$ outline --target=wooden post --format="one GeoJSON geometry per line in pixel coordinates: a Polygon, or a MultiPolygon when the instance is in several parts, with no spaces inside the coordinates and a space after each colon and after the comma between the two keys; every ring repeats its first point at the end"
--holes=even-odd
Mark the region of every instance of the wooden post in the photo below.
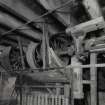
{"type": "Polygon", "coordinates": [[[49,67],[48,63],[49,64],[48,54],[49,40],[48,36],[48,32],[47,27],[48,29],[48,24],[44,22],[46,22],[47,21],[43,22],[43,31],[42,44],[42,49],[43,63],[43,69],[45,69],[48,65],[49,67]]]}
{"type": "MultiPolygon", "coordinates": [[[[47,25],[44,21],[43,24],[43,31],[42,44],[42,49],[43,63],[43,69],[47,68],[45,67],[48,66],[48,56],[47,58],[48,52],[48,43],[49,45],[48,40],[48,34],[47,25]]],[[[52,91],[48,88],[46,88],[48,92],[52,94],[52,91]]]]}
{"type": "MultiPolygon", "coordinates": [[[[91,87],[90,93],[91,97],[91,105],[97,105],[97,68],[92,66],[90,69],[90,78],[91,76],[90,80],[91,78],[91,83],[90,87],[91,87]]],[[[96,57],[97,59],[96,53],[91,53],[90,56],[90,63],[91,65],[95,65],[95,64],[97,60],[96,57]]]]}
{"type": "MultiPolygon", "coordinates": [[[[82,68],[77,67],[73,67],[73,88],[72,92],[73,90],[73,95],[75,99],[82,99],[84,96],[83,91],[82,78],[82,68]]],[[[77,66],[81,65],[81,63],[76,56],[73,56],[71,59],[71,65],[73,65],[77,66]]]]}

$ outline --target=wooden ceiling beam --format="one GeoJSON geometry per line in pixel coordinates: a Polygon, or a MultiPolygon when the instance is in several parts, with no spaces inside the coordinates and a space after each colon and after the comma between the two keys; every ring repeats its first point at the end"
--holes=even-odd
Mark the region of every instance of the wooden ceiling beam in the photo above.
{"type": "MultiPolygon", "coordinates": [[[[23,23],[16,19],[5,13],[1,11],[0,12],[0,23],[6,25],[6,26],[12,28],[10,29],[16,28],[23,25],[23,23]]],[[[41,40],[41,33],[36,32],[32,30],[29,26],[25,26],[23,27],[27,28],[31,30],[15,30],[21,33],[24,33],[20,35],[22,35],[25,36],[23,35],[30,37],[35,38],[33,39],[41,40]]],[[[9,32],[8,34],[10,34],[9,32]]]]}
{"type": "Polygon", "coordinates": [[[97,1],[98,0],[83,0],[83,4],[85,7],[87,11],[91,17],[92,19],[102,16],[102,13],[99,5],[97,1]]]}
{"type": "MultiPolygon", "coordinates": [[[[23,1],[18,0],[17,2],[13,2],[16,0],[7,0],[9,1],[2,0],[1,2],[0,0],[1,3],[7,6],[12,9],[17,13],[23,16],[29,20],[33,20],[41,15],[37,14],[40,13],[40,11],[37,11],[32,10],[30,6],[28,6],[28,4],[23,2],[23,1]],[[39,12],[37,13],[35,12],[39,12]]],[[[49,33],[54,34],[58,32],[59,32],[58,28],[53,25],[55,24],[49,24],[48,31],[49,29],[49,33]]],[[[42,23],[35,23],[33,24],[37,27],[35,28],[38,28],[42,30],[42,23]]],[[[36,21],[40,21],[43,22],[46,21],[42,18],[40,18],[36,21]]],[[[57,27],[57,24],[56,25],[57,27]]]]}
{"type": "Polygon", "coordinates": [[[70,27],[66,29],[66,33],[68,34],[72,33],[73,34],[79,35],[80,32],[80,36],[83,32],[83,35],[89,32],[94,31],[96,30],[105,28],[105,22],[103,17],[98,17],[98,18],[85,22],[80,24],[73,27],[70,27]]]}
{"type": "MultiPolygon", "coordinates": [[[[44,8],[48,10],[52,10],[61,5],[62,5],[61,1],[59,0],[55,2],[54,0],[53,1],[51,0],[50,1],[44,0],[37,0],[37,2],[39,2],[44,8]]],[[[63,13],[59,13],[56,11],[53,13],[51,14],[58,19],[61,23],[63,23],[64,26],[66,26],[70,25],[70,13],[66,14],[66,15],[63,13]]],[[[63,10],[62,8],[58,10],[69,11],[70,7],[69,8],[69,3],[68,6],[63,7],[63,10]]],[[[66,1],[67,1],[68,0],[66,0],[66,1]]]]}

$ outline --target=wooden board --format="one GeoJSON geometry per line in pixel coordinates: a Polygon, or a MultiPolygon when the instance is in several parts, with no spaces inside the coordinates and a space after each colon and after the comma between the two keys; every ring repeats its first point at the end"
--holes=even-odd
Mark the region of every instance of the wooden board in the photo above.
{"type": "Polygon", "coordinates": [[[82,23],[71,28],[69,26],[66,30],[67,35],[68,34],[73,33],[71,34],[76,34],[77,32],[77,34],[81,33],[79,34],[84,33],[85,33],[97,30],[98,29],[100,29],[105,28],[105,22],[103,18],[104,17],[98,17],[98,18],[91,20],[87,22],[82,23]]]}
{"type": "Polygon", "coordinates": [[[89,14],[92,19],[102,16],[100,8],[98,2],[98,0],[83,0],[83,4],[89,14]]]}
{"type": "Polygon", "coordinates": [[[55,70],[50,70],[52,71],[44,71],[42,72],[36,71],[33,73],[29,73],[25,76],[28,76],[32,78],[34,80],[36,80],[42,82],[69,82],[69,80],[67,80],[67,78],[63,75],[59,73],[55,70]]]}

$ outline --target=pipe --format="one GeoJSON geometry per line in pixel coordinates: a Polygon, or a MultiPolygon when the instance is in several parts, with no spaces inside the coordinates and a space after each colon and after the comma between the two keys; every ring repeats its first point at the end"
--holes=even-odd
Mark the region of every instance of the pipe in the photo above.
{"type": "MultiPolygon", "coordinates": [[[[0,12],[0,23],[5,25],[11,28],[15,28],[20,26],[24,24],[23,23],[19,21],[7,14],[2,12],[1,10],[0,12]]],[[[16,30],[21,33],[22,33],[23,36],[24,34],[29,37],[31,37],[38,40],[41,40],[41,33],[35,32],[28,26],[23,27],[25,28],[28,28],[30,30],[16,30]]]]}
{"type": "MultiPolygon", "coordinates": [[[[51,10],[57,7],[59,3],[59,5],[62,5],[61,1],[57,1],[57,4],[55,1],[51,0],[52,1],[42,0],[36,0],[36,2],[37,2],[43,6],[46,10],[51,10]]],[[[67,13],[65,17],[64,14],[60,14],[55,11],[52,15],[58,19],[58,21],[60,21],[64,26],[68,26],[70,23],[70,15],[68,14],[67,13]]],[[[68,3],[69,4],[65,5],[66,6],[62,8],[65,10],[66,10],[70,9],[66,7],[68,6],[69,7],[71,3],[70,4],[68,3]]]]}

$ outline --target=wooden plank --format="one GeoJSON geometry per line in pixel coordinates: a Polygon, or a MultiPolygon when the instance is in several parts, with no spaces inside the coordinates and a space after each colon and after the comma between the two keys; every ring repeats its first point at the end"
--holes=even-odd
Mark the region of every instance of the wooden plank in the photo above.
{"type": "MultiPolygon", "coordinates": [[[[74,97],[74,98],[79,99],[83,98],[83,91],[82,78],[82,68],[76,67],[74,68],[73,69],[73,87],[72,88],[74,89],[72,89],[74,97]]],[[[78,57],[74,56],[71,58],[71,65],[75,65],[78,66],[76,65],[80,66],[81,64],[81,62],[76,58],[78,57]]]]}
{"type": "Polygon", "coordinates": [[[25,103],[25,98],[23,94],[22,93],[22,97],[23,101],[22,99],[22,105],[26,104],[25,103]]]}
{"type": "Polygon", "coordinates": [[[59,95],[59,96],[58,99],[59,97],[58,103],[59,101],[58,105],[61,105],[61,95],[59,95]]]}
{"type": "Polygon", "coordinates": [[[44,101],[45,95],[43,95],[45,94],[41,95],[42,101],[41,100],[41,105],[44,105],[44,101]]]}
{"type": "MultiPolygon", "coordinates": [[[[97,68],[95,67],[90,67],[90,73],[91,79],[91,83],[90,88],[91,86],[91,93],[90,91],[91,97],[91,105],[97,105],[97,68]]],[[[91,53],[90,56],[90,64],[94,65],[97,61],[97,58],[96,53],[91,53]]]]}
{"type": "Polygon", "coordinates": [[[26,100],[26,105],[28,105],[28,96],[29,95],[25,94],[26,100]]]}
{"type": "Polygon", "coordinates": [[[23,104],[21,105],[28,105],[26,104],[27,102],[27,98],[25,93],[23,93],[23,104]]]}
{"type": "Polygon", "coordinates": [[[73,105],[74,105],[74,90],[73,92],[74,88],[73,89],[74,85],[74,78],[73,80],[74,76],[73,73],[73,69],[71,69],[71,76],[72,76],[70,81],[71,85],[71,88],[70,93],[71,91],[70,96],[70,104],[73,105]]]}
{"type": "Polygon", "coordinates": [[[46,93],[45,98],[45,105],[48,105],[48,95],[46,93]]]}
{"type": "MultiPolygon", "coordinates": [[[[24,88],[64,88],[64,86],[62,85],[57,86],[55,85],[30,85],[26,86],[21,86],[24,88]]],[[[18,85],[16,85],[16,87],[21,87],[18,85]]]]}
{"type": "Polygon", "coordinates": [[[66,78],[62,75],[56,71],[54,70],[50,71],[38,72],[25,74],[30,77],[34,80],[36,80],[44,82],[68,82],[67,79],[68,78],[66,78]]]}
{"type": "Polygon", "coordinates": [[[83,3],[87,11],[91,17],[92,19],[102,16],[102,14],[98,3],[97,0],[83,0],[83,3]]]}
{"type": "Polygon", "coordinates": [[[56,89],[56,95],[60,95],[60,90],[61,90],[59,86],[62,84],[56,83],[56,86],[58,86],[56,89]]]}
{"type": "Polygon", "coordinates": [[[35,95],[33,95],[32,98],[32,105],[35,105],[34,103],[35,97],[35,95]]]}
{"type": "Polygon", "coordinates": [[[72,66],[70,65],[65,68],[84,68],[97,67],[105,67],[105,63],[100,63],[102,64],[95,64],[83,65],[76,65],[72,66]]]}
{"type": "Polygon", "coordinates": [[[100,44],[95,46],[90,48],[90,52],[99,53],[100,52],[104,52],[105,50],[105,44],[100,44]]]}
{"type": "Polygon", "coordinates": [[[38,105],[40,105],[41,97],[39,93],[38,96],[38,105]]]}
{"type": "Polygon", "coordinates": [[[32,105],[31,95],[32,96],[30,93],[29,98],[29,105],[32,105]]]}
{"type": "Polygon", "coordinates": [[[63,95],[62,98],[62,105],[65,105],[65,100],[63,95]]]}
{"type": "Polygon", "coordinates": [[[56,94],[55,97],[55,105],[58,105],[58,98],[57,100],[58,96],[56,94]]]}
{"type": "Polygon", "coordinates": [[[95,19],[82,23],[71,28],[72,27],[68,27],[66,30],[67,35],[68,34],[71,33],[74,34],[72,33],[77,33],[78,36],[79,34],[79,33],[84,35],[86,32],[94,31],[95,30],[105,28],[105,22],[103,17],[102,16],[95,19]]]}
{"type": "Polygon", "coordinates": [[[90,80],[83,80],[82,83],[85,84],[90,84],[91,83],[90,80]]]}
{"type": "Polygon", "coordinates": [[[30,103],[29,101],[30,99],[29,95],[27,93],[27,105],[31,104],[30,103]]]}
{"type": "Polygon", "coordinates": [[[65,84],[64,87],[64,96],[65,98],[69,98],[70,96],[70,88],[69,84],[65,84]]]}
{"type": "Polygon", "coordinates": [[[31,93],[30,98],[30,105],[33,105],[33,95],[31,93]]]}
{"type": "Polygon", "coordinates": [[[36,93],[34,96],[34,104],[32,105],[37,105],[38,103],[36,102],[38,102],[36,93]]]}
{"type": "MultiPolygon", "coordinates": [[[[6,0],[1,0],[0,3],[0,5],[4,5],[4,6],[9,8],[9,10],[13,9],[11,10],[15,12],[14,14],[16,14],[21,15],[19,16],[24,18],[25,16],[26,21],[35,19],[36,18],[40,16],[39,14],[35,13],[35,11],[33,11],[26,5],[21,1],[18,0],[17,2],[14,2],[14,0],[10,0],[4,1],[6,0]]],[[[50,24],[52,25],[49,24],[50,27],[48,27],[49,33],[55,34],[56,33],[60,31],[54,26],[56,25],[50,24]]],[[[42,30],[42,25],[38,23],[34,24],[37,26],[42,30]]],[[[34,38],[36,38],[36,36],[40,36],[39,33],[38,35],[36,31],[36,34],[33,35],[34,38]]],[[[39,20],[39,17],[37,21],[39,21],[43,22],[45,20],[41,18],[39,20]]]]}
{"type": "MultiPolygon", "coordinates": [[[[17,20],[16,18],[12,17],[4,12],[0,12],[0,23],[6,25],[4,26],[9,27],[13,29],[24,25],[23,24],[22,22],[17,20]]],[[[16,30],[24,37],[27,36],[32,38],[38,41],[42,40],[41,39],[41,33],[39,32],[32,31],[34,30],[32,29],[27,25],[27,26],[24,27],[31,29],[30,30],[18,30],[20,31],[16,30]]],[[[9,31],[7,31],[2,34],[3,35],[5,35],[11,32],[9,31]]]]}
{"type": "Polygon", "coordinates": [[[68,98],[65,98],[65,105],[69,105],[69,101],[68,98]]]}
{"type": "Polygon", "coordinates": [[[52,101],[52,105],[54,105],[54,95],[51,95],[52,101]]]}
{"type": "MultiPolygon", "coordinates": [[[[64,82],[69,83],[69,79],[68,81],[67,78],[64,77],[58,73],[57,72],[55,69],[55,71],[53,70],[49,71],[43,71],[45,72],[34,71],[34,73],[32,73],[24,74],[30,77],[34,80],[36,80],[44,82],[64,82]]],[[[96,64],[92,65],[94,64],[84,65],[69,65],[65,67],[61,67],[63,68],[67,68],[65,69],[71,68],[75,68],[73,67],[78,68],[79,67],[80,68],[84,68],[97,67],[105,67],[105,63],[101,64],[96,64]]],[[[58,68],[56,69],[61,69],[62,68],[58,68]]]]}

